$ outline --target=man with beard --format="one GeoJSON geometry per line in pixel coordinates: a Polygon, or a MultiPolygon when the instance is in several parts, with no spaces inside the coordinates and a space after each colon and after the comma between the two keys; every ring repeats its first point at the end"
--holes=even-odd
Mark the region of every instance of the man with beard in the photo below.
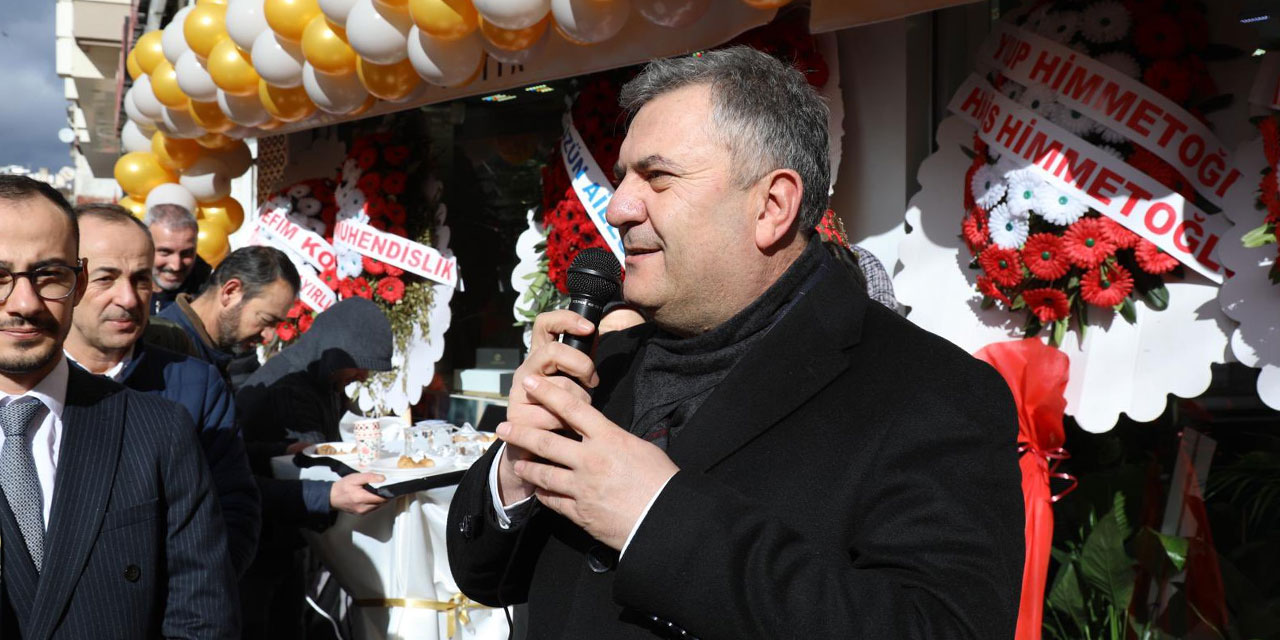
{"type": "Polygon", "coordinates": [[[108,632],[118,638],[194,637],[235,638],[238,630],[235,576],[226,550],[225,531],[190,416],[173,402],[137,392],[69,365],[62,352],[73,311],[85,292],[84,265],[78,258],[77,222],[64,198],[49,186],[22,176],[0,176],[0,315],[0,540],[0,638],[91,638],[108,632]]]}
{"type": "Polygon", "coordinates": [[[177,204],[159,204],[148,208],[146,222],[155,246],[154,257],[153,278],[156,288],[151,301],[151,314],[158,314],[172,304],[179,294],[197,295],[211,274],[213,268],[197,254],[198,225],[196,219],[189,210],[177,204]]]}
{"type": "Polygon", "coordinates": [[[269,332],[284,319],[300,288],[300,278],[296,269],[287,256],[276,248],[250,245],[232,252],[219,265],[198,297],[193,298],[188,294],[179,294],[172,305],[160,313],[159,317],[175,322],[188,333],[203,358],[217,368],[234,391],[235,387],[228,375],[228,368],[235,356],[244,354],[261,342],[271,337],[269,332]]]}
{"type": "Polygon", "coordinates": [[[237,425],[233,399],[220,374],[209,363],[147,343],[142,337],[148,322],[149,299],[152,295],[151,258],[154,254],[147,228],[118,205],[92,205],[77,207],[77,220],[83,237],[79,254],[86,264],[86,288],[82,300],[74,309],[71,329],[64,347],[67,357],[90,372],[106,376],[134,390],[155,394],[183,406],[192,418],[216,489],[227,531],[230,556],[238,574],[246,570],[256,548],[261,516],[259,494],[251,473],[244,443],[237,425]]]}

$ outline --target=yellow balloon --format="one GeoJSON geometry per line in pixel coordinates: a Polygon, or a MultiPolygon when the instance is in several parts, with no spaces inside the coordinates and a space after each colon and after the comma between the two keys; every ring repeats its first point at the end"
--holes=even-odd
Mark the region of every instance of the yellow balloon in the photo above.
{"type": "Polygon", "coordinates": [[[145,200],[146,195],[154,187],[167,182],[177,182],[177,175],[162,165],[154,153],[142,151],[127,153],[117,161],[114,168],[114,177],[125,192],[137,200],[145,200]]]}
{"type": "Polygon", "coordinates": [[[373,106],[377,104],[378,100],[375,96],[370,95],[363,104],[347,114],[345,115],[348,117],[352,117],[361,115],[370,110],[373,106]]]}
{"type": "Polygon", "coordinates": [[[230,234],[239,229],[244,220],[244,211],[242,205],[232,197],[228,196],[218,200],[200,204],[198,208],[201,218],[212,224],[217,224],[225,228],[225,233],[230,234]]]}
{"type": "Polygon", "coordinates": [[[408,3],[408,0],[373,0],[375,4],[380,4],[391,9],[403,11],[408,3]]]}
{"type": "Polygon", "coordinates": [[[137,63],[142,72],[150,74],[158,63],[165,60],[161,43],[162,31],[154,30],[143,34],[136,42],[132,51],[136,56],[137,63]]]}
{"type": "Polygon", "coordinates": [[[456,40],[471,34],[478,26],[478,14],[471,0],[409,0],[408,4],[411,17],[419,28],[433,37],[443,40],[456,40]]]}
{"type": "Polygon", "coordinates": [[[259,84],[259,98],[266,111],[277,119],[286,122],[296,122],[305,118],[315,112],[316,107],[307,95],[304,87],[282,88],[271,85],[262,79],[259,84]]]}
{"type": "Polygon", "coordinates": [[[197,4],[187,15],[183,25],[183,33],[190,48],[199,56],[203,58],[209,57],[215,46],[224,40],[229,39],[225,23],[226,6],[217,4],[197,4]]]}
{"type": "Polygon", "coordinates": [[[329,23],[324,15],[313,17],[303,32],[301,44],[303,56],[316,70],[328,74],[345,75],[355,71],[357,55],[347,42],[344,30],[329,23]]]}
{"type": "Polygon", "coordinates": [[[277,35],[295,42],[301,39],[306,28],[314,17],[322,14],[316,0],[266,0],[264,6],[264,16],[269,26],[277,35]]]}
{"type": "Polygon", "coordinates": [[[194,139],[197,144],[205,149],[216,150],[225,150],[230,148],[240,141],[217,132],[210,132],[194,139]]]}
{"type": "Polygon", "coordinates": [[[357,64],[357,71],[360,82],[373,96],[385,100],[397,100],[410,94],[421,82],[421,78],[414,69],[409,59],[389,65],[377,65],[360,58],[357,64]]]}
{"type": "Polygon", "coordinates": [[[196,4],[199,5],[211,4],[214,5],[221,5],[225,6],[228,5],[228,0],[197,0],[196,4]]]}
{"type": "Polygon", "coordinates": [[[224,228],[222,223],[202,219],[197,221],[198,228],[197,239],[197,254],[212,266],[216,266],[230,251],[228,235],[224,228]]]}
{"type": "Polygon", "coordinates": [[[194,140],[170,138],[158,131],[152,135],[151,144],[151,152],[161,165],[170,170],[178,172],[184,171],[194,163],[202,154],[202,149],[194,140]]]}
{"type": "Polygon", "coordinates": [[[247,55],[239,49],[231,39],[227,38],[216,44],[207,59],[207,68],[215,84],[229,94],[238,95],[250,95],[257,91],[259,77],[247,55]]]}
{"type": "Polygon", "coordinates": [[[145,203],[137,200],[130,196],[125,196],[118,201],[118,204],[126,209],[136,218],[140,220],[144,220],[146,213],[146,208],[145,203]]]}
{"type": "Polygon", "coordinates": [[[126,69],[130,78],[135,80],[145,73],[138,62],[136,49],[130,51],[126,58],[126,69]]]}
{"type": "Polygon", "coordinates": [[[492,24],[480,17],[479,22],[479,28],[483,36],[496,47],[509,51],[517,51],[525,49],[535,43],[543,36],[551,21],[551,13],[548,13],[542,20],[530,27],[524,29],[514,30],[503,29],[492,24]]]}
{"type": "Polygon", "coordinates": [[[153,92],[158,100],[167,107],[177,110],[187,110],[189,99],[179,86],[174,68],[166,59],[156,65],[150,77],[153,92]]]}
{"type": "Polygon", "coordinates": [[[190,100],[188,110],[194,121],[209,133],[223,133],[235,127],[235,123],[229,120],[227,116],[223,113],[216,102],[204,102],[190,100]]]}

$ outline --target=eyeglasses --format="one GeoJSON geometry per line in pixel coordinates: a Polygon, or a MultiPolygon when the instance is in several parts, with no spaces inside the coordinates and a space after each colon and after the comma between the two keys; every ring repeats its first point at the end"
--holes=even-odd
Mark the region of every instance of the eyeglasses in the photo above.
{"type": "Polygon", "coordinates": [[[12,272],[6,269],[0,268],[0,303],[4,303],[12,293],[18,279],[24,277],[28,279],[38,296],[45,300],[55,301],[65,299],[73,293],[76,287],[78,275],[83,271],[83,262],[74,266],[60,265],[51,265],[25,272],[12,272]]]}

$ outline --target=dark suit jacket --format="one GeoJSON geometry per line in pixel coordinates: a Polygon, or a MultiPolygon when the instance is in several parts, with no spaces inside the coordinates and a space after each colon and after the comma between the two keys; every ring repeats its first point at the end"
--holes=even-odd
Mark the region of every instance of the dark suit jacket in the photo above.
{"type": "Polygon", "coordinates": [[[184,410],[171,402],[131,390],[72,366],[62,421],[62,440],[42,572],[37,575],[7,502],[0,499],[0,531],[3,559],[0,636],[27,639],[140,638],[236,638],[239,630],[235,575],[228,557],[224,526],[193,424],[184,410]]]}
{"type": "MultiPolygon", "coordinates": [[[[564,517],[542,507],[521,526],[505,532],[496,524],[486,480],[497,446],[469,470],[452,502],[447,530],[450,564],[459,587],[470,597],[486,604],[529,602],[529,639],[617,639],[679,636],[682,629],[699,639],[996,639],[1013,638],[1023,562],[1023,510],[1015,446],[1017,419],[1008,389],[993,369],[868,299],[845,268],[827,259],[815,284],[779,323],[739,362],[674,439],[667,452],[680,469],[656,499],[621,560],[564,517]]],[[[602,383],[592,402],[618,425],[631,424],[634,368],[654,328],[644,325],[602,338],[596,359],[602,383]]]]}

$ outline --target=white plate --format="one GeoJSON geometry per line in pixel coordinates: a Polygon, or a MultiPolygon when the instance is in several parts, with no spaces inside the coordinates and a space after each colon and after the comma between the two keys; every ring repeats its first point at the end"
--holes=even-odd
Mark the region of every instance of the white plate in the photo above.
{"type": "Polygon", "coordinates": [[[340,442],[331,442],[314,444],[303,449],[302,453],[308,457],[319,458],[331,458],[349,464],[354,463],[359,458],[355,450],[355,443],[340,442]],[[341,451],[347,451],[347,453],[329,454],[320,454],[315,451],[318,447],[326,444],[335,447],[341,451]]]}

